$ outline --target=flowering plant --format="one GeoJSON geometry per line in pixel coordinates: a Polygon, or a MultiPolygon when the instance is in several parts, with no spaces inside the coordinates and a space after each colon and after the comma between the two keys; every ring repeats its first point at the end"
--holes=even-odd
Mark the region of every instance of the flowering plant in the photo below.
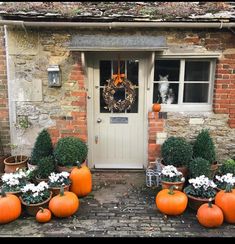
{"type": "Polygon", "coordinates": [[[206,175],[202,175],[200,176],[195,178],[189,179],[189,184],[184,190],[186,194],[191,195],[195,197],[204,198],[214,198],[216,194],[216,190],[215,189],[217,185],[211,180],[207,177],[204,176],[206,175]]]}
{"type": "Polygon", "coordinates": [[[54,172],[50,174],[48,183],[49,187],[58,187],[62,186],[69,185],[71,182],[69,178],[70,173],[63,171],[65,172],[58,173],[54,173],[54,172]]]}
{"type": "Polygon", "coordinates": [[[182,174],[182,173],[177,170],[177,168],[172,165],[167,165],[169,166],[165,166],[162,170],[161,175],[161,179],[162,181],[173,182],[184,182],[185,180],[185,179],[182,174]]]}
{"type": "Polygon", "coordinates": [[[43,181],[36,186],[35,185],[31,183],[26,185],[22,188],[21,187],[22,194],[21,196],[24,202],[28,204],[33,204],[40,203],[44,201],[49,198],[50,194],[50,192],[48,189],[49,187],[47,183],[43,181]]]}
{"type": "Polygon", "coordinates": [[[7,192],[16,192],[21,190],[21,188],[27,184],[27,178],[29,171],[25,171],[21,169],[20,169],[13,173],[7,173],[3,174],[2,179],[3,184],[2,187],[7,192]]]}
{"type": "Polygon", "coordinates": [[[235,183],[235,178],[232,173],[228,173],[226,174],[221,176],[217,175],[215,177],[215,181],[218,187],[219,188],[223,190],[225,190],[228,183],[229,184],[233,187],[234,187],[235,183]]]}

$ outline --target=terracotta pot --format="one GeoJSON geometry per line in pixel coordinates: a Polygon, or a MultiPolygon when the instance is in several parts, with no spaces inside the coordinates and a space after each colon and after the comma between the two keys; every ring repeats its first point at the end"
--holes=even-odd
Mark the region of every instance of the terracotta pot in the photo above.
{"type": "MultiPolygon", "coordinates": [[[[210,202],[209,201],[209,199],[196,197],[189,195],[185,193],[188,197],[188,204],[190,208],[196,211],[197,211],[202,204],[210,202]]],[[[215,198],[213,198],[212,200],[213,202],[215,198]]]]}
{"type": "Polygon", "coordinates": [[[11,156],[7,158],[4,160],[5,168],[5,173],[11,173],[15,172],[17,168],[26,168],[27,166],[27,162],[29,158],[28,157],[23,155],[22,157],[22,161],[19,160],[21,160],[21,156],[20,155],[16,156],[17,157],[17,161],[19,162],[15,163],[15,156],[11,156]]]}
{"type": "Polygon", "coordinates": [[[27,164],[28,169],[32,170],[36,170],[38,167],[38,165],[34,165],[29,163],[28,161],[27,164]]]}
{"type": "Polygon", "coordinates": [[[43,181],[48,182],[49,178],[38,178],[36,175],[35,180],[38,184],[39,183],[43,181]]]}
{"type": "Polygon", "coordinates": [[[184,182],[173,182],[161,181],[162,189],[168,189],[172,186],[174,186],[172,185],[179,187],[175,190],[181,191],[183,190],[184,182]]]}
{"type": "MultiPolygon", "coordinates": [[[[52,187],[48,188],[52,191],[53,196],[55,196],[59,194],[60,192],[60,188],[62,187],[52,187]]],[[[70,185],[67,185],[63,187],[64,189],[64,191],[69,191],[69,189],[70,185]]]]}
{"type": "Polygon", "coordinates": [[[7,192],[7,191],[4,193],[16,195],[18,197],[20,197],[21,191],[7,192]]]}
{"type": "Polygon", "coordinates": [[[211,177],[214,177],[218,169],[219,165],[216,161],[215,164],[214,162],[211,166],[211,177]]]}
{"type": "Polygon", "coordinates": [[[52,192],[50,192],[50,197],[43,202],[35,204],[29,204],[25,203],[21,197],[19,197],[20,200],[23,206],[24,204],[25,208],[25,209],[28,214],[32,216],[36,216],[37,212],[39,211],[40,207],[44,208],[48,208],[49,202],[52,197],[52,192]]]}

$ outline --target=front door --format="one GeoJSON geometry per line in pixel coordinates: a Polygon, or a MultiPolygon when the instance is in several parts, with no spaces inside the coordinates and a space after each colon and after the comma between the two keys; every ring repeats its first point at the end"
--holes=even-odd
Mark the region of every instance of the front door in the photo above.
{"type": "MultiPolygon", "coordinates": [[[[143,168],[145,157],[144,144],[145,146],[144,135],[144,77],[143,72],[144,68],[144,59],[139,56],[127,55],[121,54],[107,53],[105,54],[98,54],[93,56],[93,80],[92,84],[93,90],[93,128],[92,128],[90,147],[92,147],[92,163],[95,168],[115,168],[119,169],[126,168],[143,168]],[[110,110],[105,102],[103,95],[104,86],[107,84],[107,80],[111,78],[113,74],[118,74],[118,69],[120,69],[120,73],[125,75],[125,76],[134,86],[136,96],[130,108],[123,111],[120,111],[114,108],[110,110]]],[[[124,88],[116,91],[113,97],[116,101],[123,101],[128,94],[127,90],[124,88]]]]}

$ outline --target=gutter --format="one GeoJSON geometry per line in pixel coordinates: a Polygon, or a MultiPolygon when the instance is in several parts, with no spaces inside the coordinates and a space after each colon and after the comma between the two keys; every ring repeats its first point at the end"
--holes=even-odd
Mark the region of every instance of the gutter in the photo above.
{"type": "Polygon", "coordinates": [[[100,28],[105,27],[110,29],[115,28],[220,28],[218,29],[226,28],[230,28],[235,27],[235,22],[227,23],[229,22],[223,23],[225,22],[198,22],[194,23],[184,22],[108,22],[71,22],[41,22],[25,21],[5,20],[0,20],[0,26],[3,25],[11,26],[32,27],[54,27],[58,28],[62,27],[79,28],[100,28]]]}

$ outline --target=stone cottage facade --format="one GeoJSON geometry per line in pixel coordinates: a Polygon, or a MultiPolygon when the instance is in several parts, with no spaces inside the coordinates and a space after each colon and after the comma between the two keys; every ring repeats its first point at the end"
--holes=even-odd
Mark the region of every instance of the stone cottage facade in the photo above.
{"type": "MultiPolygon", "coordinates": [[[[89,150],[88,163],[90,167],[101,168],[143,168],[160,156],[161,144],[170,136],[181,136],[192,142],[202,128],[208,128],[216,146],[218,162],[235,155],[235,38],[234,8],[228,3],[162,3],[158,2],[134,3],[39,3],[26,4],[22,3],[5,3],[0,8],[1,22],[0,29],[0,119],[1,139],[7,152],[9,143],[23,144],[25,153],[29,155],[38,132],[47,127],[55,144],[60,137],[71,136],[79,137],[88,143],[89,150]],[[123,111],[108,111],[102,96],[106,80],[117,74],[118,67],[134,85],[137,96],[130,109],[123,111]],[[61,77],[61,86],[51,86],[48,80],[48,68],[54,65],[59,66],[61,77]],[[14,125],[20,117],[27,118],[30,124],[23,137],[18,135],[14,125]],[[152,104],[158,101],[162,102],[161,112],[152,112],[152,104]],[[163,94],[163,83],[168,93],[163,94]],[[176,8],[185,10],[178,13],[176,8]]],[[[116,99],[124,98],[121,92],[116,99]]]]}

